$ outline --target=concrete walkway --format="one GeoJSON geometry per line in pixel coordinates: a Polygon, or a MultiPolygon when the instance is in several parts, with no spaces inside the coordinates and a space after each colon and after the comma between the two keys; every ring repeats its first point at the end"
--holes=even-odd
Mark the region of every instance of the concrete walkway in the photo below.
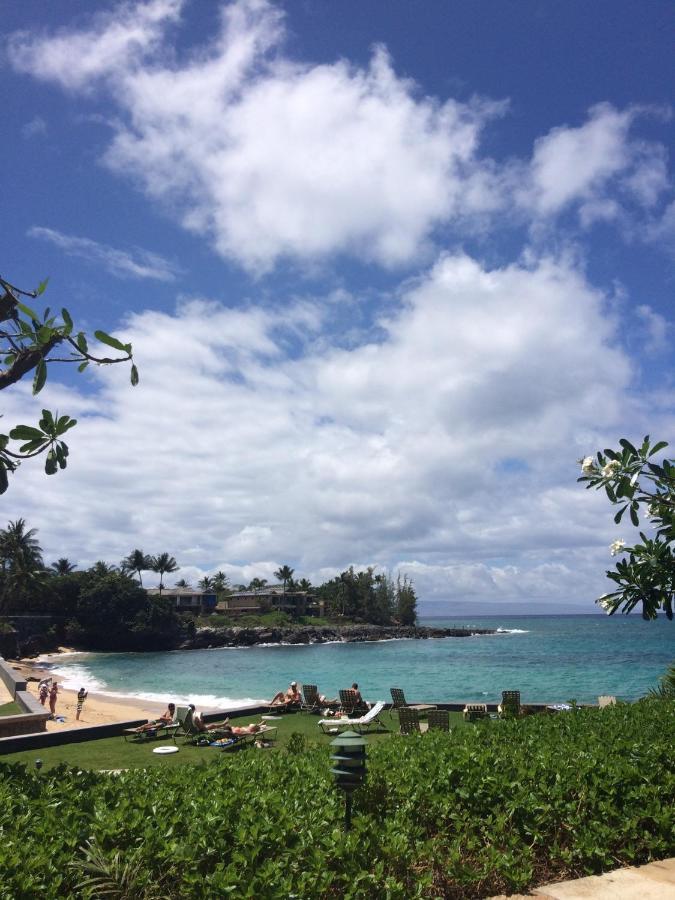
{"type": "MultiPolygon", "coordinates": [[[[510,895],[509,900],[576,900],[641,900],[673,900],[675,896],[675,857],[641,866],[618,869],[602,875],[544,885],[527,895],[510,895]]],[[[501,900],[507,895],[500,895],[496,900],[501,900]]]]}

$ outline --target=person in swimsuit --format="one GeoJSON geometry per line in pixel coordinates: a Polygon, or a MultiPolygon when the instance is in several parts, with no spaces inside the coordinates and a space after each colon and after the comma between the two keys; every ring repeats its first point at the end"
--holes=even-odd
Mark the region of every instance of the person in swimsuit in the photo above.
{"type": "Polygon", "coordinates": [[[285,707],[302,704],[302,696],[300,692],[296,681],[291,681],[289,688],[286,692],[278,692],[274,697],[270,703],[271,706],[287,706],[285,707]]]}
{"type": "Polygon", "coordinates": [[[50,712],[53,717],[55,715],[55,711],[58,693],[58,686],[56,681],[54,681],[51,686],[49,693],[49,702],[50,712]]]}
{"type": "Polygon", "coordinates": [[[81,687],[78,692],[77,696],[76,717],[79,721],[83,706],[88,694],[84,687],[81,687]]]}

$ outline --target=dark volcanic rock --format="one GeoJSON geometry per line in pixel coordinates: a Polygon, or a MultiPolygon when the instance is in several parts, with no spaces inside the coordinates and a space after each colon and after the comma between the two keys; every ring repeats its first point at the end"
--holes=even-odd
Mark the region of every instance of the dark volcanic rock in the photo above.
{"type": "Polygon", "coordinates": [[[422,626],[383,626],[364,624],[353,624],[341,626],[293,626],[273,628],[263,627],[222,627],[214,628],[206,627],[196,629],[194,636],[180,645],[184,649],[200,649],[208,647],[249,646],[260,644],[312,644],[332,641],[353,642],[364,642],[397,639],[421,639],[459,637],[467,637],[477,634],[494,634],[494,629],[456,628],[437,628],[422,626]]]}

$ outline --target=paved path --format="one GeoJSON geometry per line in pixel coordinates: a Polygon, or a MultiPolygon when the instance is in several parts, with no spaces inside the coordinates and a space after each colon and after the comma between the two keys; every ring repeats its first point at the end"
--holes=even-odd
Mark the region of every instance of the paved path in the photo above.
{"type": "MultiPolygon", "coordinates": [[[[673,900],[675,896],[675,858],[640,866],[620,869],[601,875],[544,885],[527,895],[511,895],[509,900],[576,900],[673,900]]],[[[499,900],[507,895],[492,899],[499,900]]]]}

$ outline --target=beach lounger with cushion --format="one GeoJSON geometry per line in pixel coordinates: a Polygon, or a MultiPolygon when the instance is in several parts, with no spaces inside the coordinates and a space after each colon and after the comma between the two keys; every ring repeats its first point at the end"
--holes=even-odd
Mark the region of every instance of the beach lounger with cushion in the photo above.
{"type": "Polygon", "coordinates": [[[196,727],[193,718],[193,712],[189,707],[187,713],[184,717],[180,732],[185,738],[184,743],[201,744],[205,745],[218,738],[223,736],[223,732],[215,728],[207,731],[202,731],[196,727]]]}
{"type": "Polygon", "coordinates": [[[448,710],[436,709],[428,711],[428,731],[441,731],[448,732],[450,731],[449,722],[449,714],[448,710]]]}
{"type": "Polygon", "coordinates": [[[437,709],[436,705],[430,704],[415,704],[411,705],[407,703],[403,690],[399,688],[390,688],[394,709],[409,708],[414,709],[421,713],[422,713],[437,709]]]}
{"type": "Polygon", "coordinates": [[[503,718],[514,718],[519,717],[521,712],[520,691],[502,691],[502,700],[497,709],[498,715],[503,718]]]}
{"type": "Polygon", "coordinates": [[[384,722],[380,719],[380,715],[383,711],[385,707],[384,701],[378,701],[368,712],[358,718],[338,717],[319,720],[318,724],[324,733],[333,733],[343,730],[352,729],[360,733],[367,731],[376,726],[384,731],[388,730],[384,722]]]}
{"type": "Polygon", "coordinates": [[[230,750],[255,744],[256,741],[261,740],[266,742],[275,740],[277,736],[277,726],[263,724],[259,731],[242,734],[225,735],[209,742],[209,746],[223,750],[230,750]]]}
{"type": "Polygon", "coordinates": [[[487,705],[483,703],[470,703],[465,705],[463,712],[463,716],[465,720],[472,721],[488,717],[487,705]]]}
{"type": "Polygon", "coordinates": [[[125,741],[132,738],[138,741],[149,740],[153,738],[170,736],[175,740],[175,736],[180,727],[178,718],[178,714],[180,707],[178,707],[175,712],[173,721],[170,723],[158,723],[151,729],[144,726],[129,729],[125,729],[123,733],[125,741]]]}

